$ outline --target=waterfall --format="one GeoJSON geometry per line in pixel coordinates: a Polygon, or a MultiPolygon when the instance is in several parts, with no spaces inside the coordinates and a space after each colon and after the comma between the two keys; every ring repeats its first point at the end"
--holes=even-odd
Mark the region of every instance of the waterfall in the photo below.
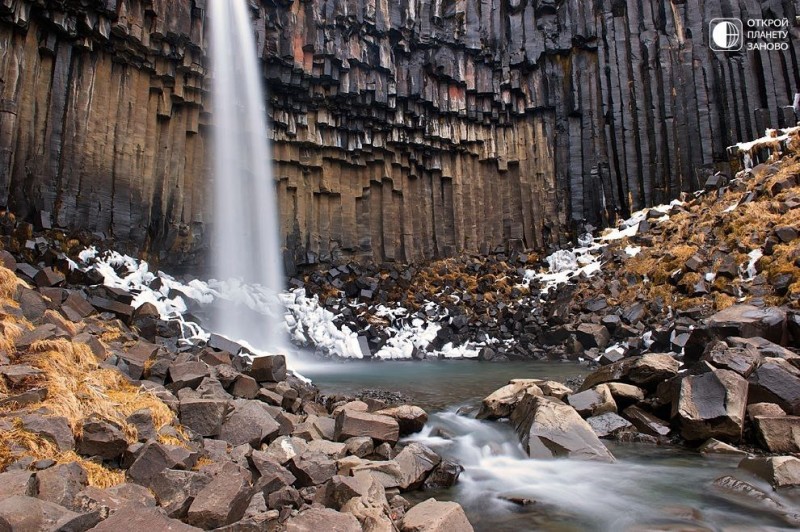
{"type": "Polygon", "coordinates": [[[283,350],[288,343],[284,334],[282,308],[277,296],[284,287],[281,254],[279,243],[278,208],[271,162],[271,147],[267,136],[266,99],[262,83],[263,73],[261,69],[247,0],[211,0],[210,6],[213,119],[214,126],[213,149],[213,177],[214,187],[213,208],[212,263],[214,276],[225,286],[228,293],[237,294],[238,304],[230,302],[215,309],[213,323],[216,330],[232,339],[245,341],[259,350],[270,351],[283,350]],[[253,298],[258,300],[262,312],[251,311],[253,298]],[[241,304],[250,298],[250,305],[241,304]]]}

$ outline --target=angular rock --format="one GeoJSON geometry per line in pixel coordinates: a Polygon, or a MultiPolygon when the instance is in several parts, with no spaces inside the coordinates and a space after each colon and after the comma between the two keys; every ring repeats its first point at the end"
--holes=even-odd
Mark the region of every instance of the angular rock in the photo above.
{"type": "Polygon", "coordinates": [[[732,371],[724,370],[715,370],[711,372],[686,378],[681,381],[678,400],[673,402],[672,417],[678,420],[682,437],[690,441],[706,440],[712,438],[734,443],[740,441],[744,425],[747,402],[747,381],[740,375],[732,371]]]}
{"type": "Polygon", "coordinates": [[[747,455],[747,453],[731,445],[712,438],[703,443],[698,449],[698,452],[704,455],[747,455]]]}
{"type": "Polygon", "coordinates": [[[399,487],[403,490],[412,490],[421,486],[429,474],[441,461],[441,457],[429,448],[419,443],[414,442],[406,446],[402,450],[393,460],[398,463],[403,474],[403,482],[399,487]]]}
{"type": "Polygon", "coordinates": [[[782,417],[787,415],[785,411],[778,405],[771,403],[756,403],[747,405],[747,415],[750,420],[755,420],[756,417],[782,417]]]}
{"type": "Polygon", "coordinates": [[[375,414],[388,416],[394,418],[398,423],[401,437],[421,431],[428,419],[428,414],[420,407],[409,405],[402,405],[386,409],[375,412],[375,414]]]}
{"type": "Polygon", "coordinates": [[[188,397],[181,400],[179,409],[181,423],[189,428],[195,433],[203,437],[207,437],[218,436],[221,431],[223,422],[228,410],[229,404],[226,400],[196,398],[188,397]]]}
{"type": "Polygon", "coordinates": [[[576,330],[576,336],[578,340],[586,349],[590,349],[596,347],[600,349],[604,349],[608,346],[611,336],[607,328],[603,325],[587,323],[581,323],[576,330]]]}
{"type": "Polygon", "coordinates": [[[167,517],[158,508],[146,508],[134,506],[128,506],[121,509],[92,529],[95,532],[118,532],[123,530],[140,531],[196,532],[202,529],[185,524],[178,520],[167,517]]]}
{"type": "Polygon", "coordinates": [[[126,450],[128,443],[124,434],[118,426],[109,422],[96,417],[91,417],[83,422],[82,427],[81,435],[77,443],[77,452],[82,455],[99,457],[105,460],[110,460],[118,458],[126,450]]]}
{"type": "Polygon", "coordinates": [[[367,436],[381,442],[396,443],[399,438],[399,424],[395,419],[387,416],[366,413],[350,409],[344,409],[336,415],[335,422],[335,440],[341,442],[353,437],[367,436]]]}
{"type": "Polygon", "coordinates": [[[603,384],[590,389],[568,396],[567,401],[583,418],[597,416],[608,413],[617,413],[617,406],[607,385],[603,384]]]}
{"type": "Polygon", "coordinates": [[[324,483],[337,473],[337,469],[335,461],[323,454],[308,451],[299,456],[296,456],[289,461],[288,468],[297,479],[297,485],[300,487],[306,487],[320,485],[324,483]]]}
{"type": "Polygon", "coordinates": [[[622,383],[608,383],[606,385],[615,401],[619,404],[629,405],[630,404],[635,404],[645,399],[645,391],[636,386],[622,383]]]}
{"type": "Polygon", "coordinates": [[[205,487],[198,492],[190,506],[187,515],[187,522],[191,525],[206,529],[216,528],[231,524],[242,518],[252,496],[249,476],[234,466],[226,467],[205,487]]]}
{"type": "Polygon", "coordinates": [[[285,524],[285,532],[319,532],[323,530],[341,532],[361,532],[362,528],[357,519],[351,514],[338,512],[328,508],[314,508],[312,507],[301,512],[297,515],[287,520],[285,524]]]}
{"type": "Polygon", "coordinates": [[[149,483],[149,487],[155,496],[159,506],[172,518],[181,518],[185,517],[196,495],[212,482],[212,478],[208,475],[198,472],[167,469],[154,476],[149,483]]]}
{"type": "Polygon", "coordinates": [[[286,380],[287,371],[285,357],[282,355],[274,355],[272,356],[265,356],[255,357],[252,362],[246,373],[259,382],[280,382],[286,380]]]}
{"type": "Polygon", "coordinates": [[[411,508],[404,516],[400,526],[401,532],[471,532],[473,528],[460,505],[454,502],[441,502],[431,498],[411,508]]]}
{"type": "Polygon", "coordinates": [[[423,485],[425,490],[429,490],[449,488],[456,484],[460,475],[464,470],[463,466],[444,457],[441,462],[431,472],[426,479],[423,485]]]}
{"type": "Polygon", "coordinates": [[[597,416],[590,417],[586,420],[596,435],[601,439],[608,438],[614,439],[620,434],[624,432],[632,432],[635,430],[632,424],[617,414],[612,412],[608,412],[597,416]]]}
{"type": "Polygon", "coordinates": [[[290,486],[297,480],[295,476],[268,452],[260,451],[256,450],[251,453],[250,460],[252,464],[256,469],[260,476],[256,484],[256,488],[268,495],[270,493],[279,489],[290,486]]]}
{"type": "Polygon", "coordinates": [[[511,417],[511,421],[527,453],[533,458],[551,458],[566,457],[584,460],[593,460],[613,462],[614,458],[597,437],[592,429],[573,408],[554,399],[543,397],[527,396],[517,407],[511,417]]]}
{"type": "Polygon", "coordinates": [[[66,418],[55,416],[44,416],[36,414],[30,414],[21,417],[23,428],[27,431],[38,435],[54,442],[61,451],[68,451],[73,450],[75,446],[75,442],[72,430],[66,418]]]}
{"type": "Polygon", "coordinates": [[[721,339],[732,336],[747,338],[756,337],[761,337],[781,345],[787,315],[785,311],[776,307],[761,308],[750,305],[734,305],[717,313],[705,320],[706,325],[713,337],[721,339]]]}
{"type": "Polygon", "coordinates": [[[257,397],[260,387],[254,378],[246,375],[239,375],[236,379],[231,390],[231,394],[235,397],[246,399],[254,399],[257,397]]]}
{"type": "Polygon", "coordinates": [[[542,396],[543,392],[537,385],[531,381],[518,380],[507,385],[497,390],[483,399],[480,410],[477,415],[477,419],[498,419],[508,417],[511,415],[516,405],[527,395],[542,396]]]}
{"type": "Polygon", "coordinates": [[[756,417],[755,421],[756,435],[759,442],[766,450],[776,453],[796,453],[800,452],[800,417],[794,416],[783,416],[781,417],[756,417]]]}
{"type": "Polygon", "coordinates": [[[8,531],[82,531],[91,529],[100,521],[101,517],[98,513],[80,514],[48,501],[26,496],[16,495],[0,500],[0,527],[8,531]]]}
{"type": "Polygon", "coordinates": [[[60,464],[36,473],[37,489],[37,498],[75,510],[75,496],[88,485],[88,476],[86,471],[78,464],[74,462],[66,464],[60,464]]]}
{"type": "Polygon", "coordinates": [[[0,500],[16,495],[25,496],[35,496],[36,492],[36,485],[35,478],[32,472],[23,470],[7,471],[0,474],[0,500]]]}
{"type": "Polygon", "coordinates": [[[777,404],[786,412],[792,415],[800,415],[800,376],[782,364],[776,359],[767,359],[748,379],[750,384],[749,395],[749,402],[754,403],[765,402],[777,404]]]}
{"type": "Polygon", "coordinates": [[[703,356],[702,360],[717,368],[730,370],[735,372],[746,378],[752,373],[761,361],[762,357],[757,350],[751,347],[729,347],[722,342],[717,342],[708,348],[703,356]]]}
{"type": "Polygon", "coordinates": [[[186,387],[195,388],[203,381],[203,379],[210,376],[210,371],[208,367],[205,363],[197,361],[193,362],[173,363],[169,368],[169,376],[172,382],[168,387],[174,392],[186,387]]]}
{"type": "Polygon", "coordinates": [[[247,443],[257,449],[263,441],[271,439],[278,434],[280,426],[261,403],[248,401],[237,401],[232,412],[227,417],[220,430],[219,438],[235,446],[247,443]]]}
{"type": "Polygon", "coordinates": [[[788,456],[781,456],[779,457],[749,457],[744,459],[740,462],[738,467],[750,472],[767,481],[775,488],[783,488],[796,487],[800,486],[800,459],[788,456]]]}
{"type": "Polygon", "coordinates": [[[636,406],[627,407],[623,412],[623,416],[627,419],[641,432],[650,436],[657,437],[665,437],[669,435],[671,431],[669,424],[636,406]]]}
{"type": "Polygon", "coordinates": [[[156,441],[150,441],[140,450],[135,460],[127,472],[128,477],[138,484],[149,487],[152,479],[166,469],[172,469],[180,466],[180,462],[178,458],[171,453],[169,447],[156,441]]]}

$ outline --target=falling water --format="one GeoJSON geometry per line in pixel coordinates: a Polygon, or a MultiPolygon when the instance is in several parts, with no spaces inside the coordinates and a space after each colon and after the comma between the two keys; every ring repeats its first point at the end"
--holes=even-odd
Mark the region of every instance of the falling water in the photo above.
{"type": "Polygon", "coordinates": [[[213,74],[213,115],[215,127],[213,149],[214,212],[213,263],[215,277],[224,284],[231,299],[241,301],[251,298],[250,305],[229,305],[216,309],[214,321],[216,330],[233,339],[244,340],[261,350],[272,351],[283,348],[282,313],[277,297],[282,288],[282,264],[280,252],[277,206],[271,163],[271,149],[267,136],[265,94],[261,84],[262,77],[247,0],[214,0],[209,3],[212,32],[210,44],[213,74]],[[263,293],[269,296],[259,305],[252,305],[252,298],[263,297],[263,293]],[[248,307],[260,306],[267,314],[252,312],[248,307]]]}

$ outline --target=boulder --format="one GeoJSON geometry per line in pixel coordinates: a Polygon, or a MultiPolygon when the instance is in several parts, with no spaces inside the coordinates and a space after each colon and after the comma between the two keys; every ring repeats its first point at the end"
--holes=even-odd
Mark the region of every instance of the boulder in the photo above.
{"type": "Polygon", "coordinates": [[[305,510],[287,520],[285,524],[285,532],[319,532],[323,531],[338,532],[361,532],[362,528],[355,516],[347,513],[343,513],[327,508],[319,508],[313,507],[305,510]]]}
{"type": "Polygon", "coordinates": [[[156,438],[157,434],[155,428],[152,413],[147,407],[134,412],[126,418],[126,422],[136,428],[138,441],[143,442],[156,438]]]}
{"type": "Polygon", "coordinates": [[[754,421],[756,417],[781,417],[786,416],[786,412],[778,405],[771,403],[754,403],[747,406],[747,412],[748,418],[752,421],[754,421]]]}
{"type": "Polygon", "coordinates": [[[16,495],[27,496],[35,496],[36,492],[36,481],[33,473],[25,470],[16,470],[14,471],[7,471],[0,474],[0,500],[16,495]]]}
{"type": "Polygon", "coordinates": [[[702,360],[714,367],[733,371],[746,378],[752,373],[761,361],[762,357],[756,349],[750,346],[744,347],[728,347],[724,342],[716,342],[710,345],[703,356],[702,360]]]}
{"type": "Polygon", "coordinates": [[[544,392],[533,381],[525,380],[517,380],[497,390],[483,399],[480,410],[477,415],[477,419],[497,419],[509,417],[518,403],[527,395],[542,396],[544,392]]]}
{"type": "Polygon", "coordinates": [[[766,450],[776,453],[800,453],[800,417],[794,416],[783,416],[781,417],[756,417],[755,420],[756,435],[759,442],[766,450]]]}
{"type": "MultiPolygon", "coordinates": [[[[363,471],[371,473],[382,485],[386,489],[398,488],[405,482],[406,478],[398,463],[394,460],[385,460],[383,461],[359,461],[359,463],[353,465],[350,469],[353,475],[363,471]]],[[[339,474],[345,474],[343,467],[343,461],[339,461],[339,474]]]]}
{"type": "Polygon", "coordinates": [[[269,454],[282,465],[285,465],[295,456],[303,454],[307,448],[307,442],[299,438],[286,436],[282,436],[270,443],[268,450],[269,454]]]}
{"type": "Polygon", "coordinates": [[[321,453],[315,453],[307,451],[300,456],[296,456],[289,461],[288,469],[297,479],[296,486],[301,487],[307,487],[319,485],[324,483],[337,473],[336,462],[329,457],[321,453]]]}
{"type": "Polygon", "coordinates": [[[181,423],[192,430],[195,433],[203,437],[210,437],[219,435],[228,410],[228,401],[217,399],[208,399],[193,397],[181,398],[179,409],[181,423]]]}
{"type": "Polygon", "coordinates": [[[399,438],[399,423],[393,418],[388,416],[372,414],[351,409],[343,409],[335,417],[335,440],[341,442],[353,437],[367,436],[381,442],[396,443],[399,438]]]}
{"type": "Polygon", "coordinates": [[[231,393],[234,397],[245,399],[254,399],[257,397],[260,387],[255,379],[247,375],[239,375],[234,382],[231,393]]]}
{"type": "Polygon", "coordinates": [[[271,356],[263,356],[255,357],[245,373],[259,382],[278,382],[286,380],[287,370],[285,357],[282,355],[275,355],[271,356]]]}
{"type": "Polygon", "coordinates": [[[187,522],[191,525],[206,529],[216,528],[231,524],[242,518],[252,496],[249,475],[232,464],[226,464],[210,483],[198,492],[190,506],[187,515],[187,522]]]}
{"type": "Polygon", "coordinates": [[[527,453],[533,458],[549,458],[568,457],[577,459],[613,462],[614,458],[598,438],[592,429],[572,407],[552,398],[527,396],[517,407],[511,417],[511,421],[527,453]]]}
{"type": "Polygon", "coordinates": [[[341,443],[322,439],[320,440],[313,440],[308,443],[308,451],[314,453],[320,453],[335,459],[342,458],[347,455],[347,447],[346,443],[341,443]]]}
{"type": "Polygon", "coordinates": [[[167,469],[158,474],[150,480],[149,487],[155,496],[159,506],[172,518],[181,518],[185,517],[196,495],[203,489],[211,483],[212,479],[209,475],[194,471],[186,471],[167,469]]]}
{"type": "Polygon", "coordinates": [[[647,388],[673,377],[677,374],[681,364],[672,356],[668,354],[648,354],[643,356],[632,359],[632,362],[625,372],[625,378],[631,383],[647,388]]]}
{"type": "Polygon", "coordinates": [[[588,323],[582,323],[577,328],[575,332],[578,341],[587,349],[595,348],[604,349],[608,346],[611,336],[608,330],[604,325],[588,323]]]}
{"type": "Polygon", "coordinates": [[[737,505],[743,505],[759,512],[766,512],[775,514],[795,527],[800,526],[800,516],[795,509],[786,506],[777,500],[772,498],[765,492],[753,485],[728,475],[714,480],[713,487],[717,494],[737,505]]]}
{"type": "Polygon", "coordinates": [[[731,445],[712,438],[703,443],[698,449],[698,452],[704,455],[746,455],[747,453],[731,445]]]}
{"type": "Polygon", "coordinates": [[[400,524],[400,531],[405,532],[471,532],[473,528],[460,505],[454,502],[444,502],[431,498],[411,508],[405,515],[400,524]]]}
{"type": "Polygon", "coordinates": [[[732,336],[747,338],[756,337],[761,337],[778,344],[782,344],[785,323],[787,315],[785,310],[775,307],[762,308],[746,304],[730,306],[706,319],[705,323],[712,337],[721,339],[732,336]]]}
{"type": "Polygon", "coordinates": [[[139,451],[135,460],[128,470],[127,474],[129,478],[138,484],[149,487],[151,480],[165,470],[175,468],[180,466],[180,460],[172,453],[169,447],[156,441],[150,441],[139,451]]]}
{"type": "Polygon", "coordinates": [[[296,477],[275,458],[269,452],[254,450],[250,456],[250,462],[260,475],[255,487],[266,494],[291,485],[295,483],[296,477]]]}
{"type": "Polygon", "coordinates": [[[83,422],[81,434],[77,444],[77,452],[82,455],[99,457],[105,460],[110,460],[118,458],[126,450],[128,443],[124,434],[117,425],[93,416],[83,422]]]}
{"type": "Polygon", "coordinates": [[[190,532],[203,530],[166,516],[158,508],[151,508],[134,505],[122,508],[97,526],[91,530],[95,532],[117,532],[125,530],[134,531],[149,531],[190,532]]]}
{"type": "Polygon", "coordinates": [[[612,396],[617,404],[628,405],[637,403],[645,399],[645,393],[643,389],[633,385],[621,383],[608,383],[607,386],[612,396]]]}
{"type": "Polygon", "coordinates": [[[186,387],[195,388],[203,381],[203,379],[210,376],[210,371],[208,366],[204,363],[199,361],[194,362],[190,362],[174,363],[169,366],[169,376],[172,382],[168,387],[174,392],[186,387]]]}
{"type": "Polygon", "coordinates": [[[735,443],[741,439],[745,418],[747,402],[747,381],[740,375],[730,370],[716,370],[699,375],[685,378],[681,381],[679,395],[672,407],[672,417],[679,422],[681,436],[688,441],[706,440],[712,438],[735,443]]]}
{"type": "Polygon", "coordinates": [[[767,481],[775,488],[800,487],[800,459],[789,456],[779,456],[777,457],[748,457],[743,459],[739,464],[739,468],[746,470],[767,481]]]}
{"type": "Polygon", "coordinates": [[[74,462],[54,466],[37,473],[36,478],[38,492],[36,497],[71,509],[75,509],[74,505],[76,495],[88,485],[88,476],[86,471],[78,464],[74,462]]]}
{"type": "Polygon", "coordinates": [[[354,437],[348,439],[345,441],[347,454],[353,455],[359,457],[364,457],[373,453],[374,449],[374,445],[372,439],[368,437],[354,437]]]}
{"type": "Polygon", "coordinates": [[[582,417],[598,416],[602,414],[617,412],[617,406],[607,385],[602,384],[593,388],[568,396],[567,401],[582,417]]]}
{"type": "Polygon", "coordinates": [[[27,431],[38,435],[55,443],[60,451],[69,451],[74,449],[75,445],[75,439],[71,428],[66,418],[57,416],[44,416],[36,414],[30,414],[21,417],[22,426],[27,431]]]}
{"type": "Polygon", "coordinates": [[[385,409],[375,412],[378,415],[383,415],[394,418],[398,422],[400,435],[403,436],[421,431],[428,419],[428,414],[420,407],[409,405],[402,405],[385,409]]]}
{"type": "Polygon", "coordinates": [[[749,391],[750,403],[764,402],[777,404],[786,412],[792,415],[800,415],[800,376],[795,369],[789,367],[779,359],[766,359],[765,363],[760,366],[748,379],[750,384],[749,391]]]}
{"type": "Polygon", "coordinates": [[[268,412],[266,406],[259,402],[237,400],[233,410],[227,417],[220,430],[219,438],[235,446],[247,443],[257,449],[263,441],[271,439],[278,434],[280,426],[268,412]]]}
{"type": "Polygon", "coordinates": [[[612,412],[608,412],[594,417],[590,417],[586,420],[596,435],[600,438],[612,439],[625,432],[634,432],[635,430],[631,423],[617,414],[612,412]]]}
{"type": "Polygon", "coordinates": [[[0,501],[0,530],[11,532],[16,531],[82,531],[91,529],[100,521],[101,517],[97,512],[82,514],[75,512],[54,503],[32,497],[20,495],[14,495],[0,501]]]}
{"type": "Polygon", "coordinates": [[[417,488],[422,485],[428,475],[441,461],[441,457],[431,449],[419,443],[414,442],[406,446],[402,450],[394,459],[398,464],[403,474],[403,481],[399,487],[403,490],[412,490],[417,488]]]}

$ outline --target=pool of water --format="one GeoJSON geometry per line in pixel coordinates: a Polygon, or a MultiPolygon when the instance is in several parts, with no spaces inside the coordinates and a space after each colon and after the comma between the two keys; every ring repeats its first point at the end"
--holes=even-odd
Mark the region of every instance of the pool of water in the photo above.
{"type": "Polygon", "coordinates": [[[714,480],[725,475],[733,475],[747,480],[794,513],[800,513],[799,500],[789,493],[774,493],[768,485],[737,471],[738,458],[705,457],[690,451],[667,446],[606,443],[618,461],[612,464],[566,460],[533,460],[527,457],[508,423],[480,421],[455,412],[461,406],[472,405],[513,378],[541,378],[563,381],[589,372],[584,365],[540,362],[496,364],[461,361],[433,362],[353,362],[305,367],[304,374],[313,379],[323,392],[353,394],[366,388],[400,392],[432,414],[423,432],[407,439],[426,444],[443,456],[457,460],[465,469],[457,486],[446,491],[409,493],[406,497],[419,501],[432,496],[461,503],[477,531],[495,532],[603,530],[793,530],[781,516],[732,498],[713,487],[714,480]]]}

